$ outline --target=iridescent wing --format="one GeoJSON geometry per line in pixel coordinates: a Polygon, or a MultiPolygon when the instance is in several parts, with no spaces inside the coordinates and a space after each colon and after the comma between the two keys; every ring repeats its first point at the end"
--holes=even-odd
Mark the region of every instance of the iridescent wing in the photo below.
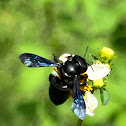
{"type": "Polygon", "coordinates": [[[23,64],[24,64],[29,67],[49,67],[47,66],[53,67],[57,67],[61,64],[54,62],[56,61],[52,61],[39,56],[34,54],[28,53],[23,53],[25,54],[21,54],[19,57],[19,58],[23,64]]]}
{"type": "Polygon", "coordinates": [[[74,82],[73,95],[73,99],[72,108],[71,108],[75,115],[82,120],[85,118],[86,114],[86,107],[85,102],[83,98],[82,94],[80,90],[79,83],[77,77],[75,77],[74,82]]]}

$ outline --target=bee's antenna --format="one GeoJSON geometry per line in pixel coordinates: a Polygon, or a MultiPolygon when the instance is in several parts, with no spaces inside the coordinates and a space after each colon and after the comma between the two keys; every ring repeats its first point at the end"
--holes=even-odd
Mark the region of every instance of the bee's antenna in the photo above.
{"type": "Polygon", "coordinates": [[[84,57],[84,59],[86,55],[89,47],[89,45],[88,45],[85,52],[84,57]]]}
{"type": "Polygon", "coordinates": [[[55,57],[55,54],[53,54],[54,58],[54,60],[57,64],[58,63],[58,59],[56,55],[55,57]]]}

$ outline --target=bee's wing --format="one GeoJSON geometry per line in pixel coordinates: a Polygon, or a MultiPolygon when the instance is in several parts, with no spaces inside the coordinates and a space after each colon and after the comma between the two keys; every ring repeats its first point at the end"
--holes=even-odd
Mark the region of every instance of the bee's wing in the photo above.
{"type": "Polygon", "coordinates": [[[23,64],[24,64],[29,67],[46,67],[47,66],[56,67],[60,66],[58,65],[60,64],[53,61],[46,59],[37,55],[29,53],[23,53],[25,54],[21,54],[19,57],[19,58],[23,64]]]}
{"type": "Polygon", "coordinates": [[[103,64],[94,64],[90,66],[89,66],[86,72],[90,80],[97,80],[103,78],[107,75],[109,74],[110,70],[111,69],[107,68],[107,66],[103,64]]]}
{"type": "Polygon", "coordinates": [[[72,108],[71,108],[75,115],[82,120],[85,118],[86,114],[86,107],[85,102],[83,98],[82,94],[80,90],[79,83],[77,77],[75,77],[74,82],[73,95],[73,99],[72,108]]]}

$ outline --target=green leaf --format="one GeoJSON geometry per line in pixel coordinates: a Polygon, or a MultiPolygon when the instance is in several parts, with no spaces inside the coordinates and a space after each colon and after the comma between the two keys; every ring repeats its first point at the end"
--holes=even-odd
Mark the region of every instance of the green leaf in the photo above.
{"type": "Polygon", "coordinates": [[[110,96],[109,92],[104,88],[100,89],[100,98],[103,106],[104,105],[105,105],[109,102],[110,96]]]}
{"type": "Polygon", "coordinates": [[[94,62],[99,59],[95,56],[91,54],[89,54],[90,57],[93,62],[94,62]]]}

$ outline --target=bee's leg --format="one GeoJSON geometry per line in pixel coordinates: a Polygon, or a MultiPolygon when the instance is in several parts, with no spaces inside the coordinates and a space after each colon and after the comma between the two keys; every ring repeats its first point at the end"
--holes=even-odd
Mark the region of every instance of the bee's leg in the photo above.
{"type": "Polygon", "coordinates": [[[87,82],[88,76],[89,75],[85,74],[81,76],[79,76],[80,81],[81,80],[83,80],[81,84],[80,82],[80,86],[86,86],[87,82]]]}

